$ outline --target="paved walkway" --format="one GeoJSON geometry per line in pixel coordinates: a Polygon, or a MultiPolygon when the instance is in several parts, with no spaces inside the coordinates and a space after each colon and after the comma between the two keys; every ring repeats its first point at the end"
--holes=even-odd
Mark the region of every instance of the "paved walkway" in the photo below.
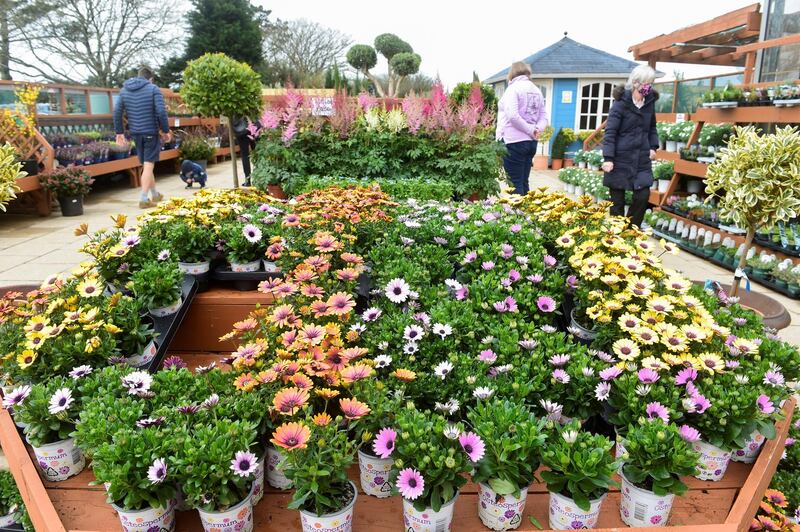
{"type": "MultiPolygon", "coordinates": [[[[77,251],[86,237],[75,237],[72,230],[83,222],[89,224],[90,231],[111,225],[110,216],[119,213],[126,214],[131,220],[143,212],[138,207],[138,191],[119,184],[118,187],[91,193],[86,199],[83,216],[66,218],[55,212],[49,217],[43,218],[18,215],[0,215],[0,285],[38,283],[50,274],[71,269],[87,257],[77,251]]],[[[687,253],[682,253],[677,256],[665,255],[664,260],[669,267],[681,271],[692,280],[703,280],[710,279],[728,283],[732,282],[732,273],[687,253]]],[[[781,337],[800,346],[800,302],[789,299],[753,283],[752,291],[765,293],[779,300],[791,314],[792,324],[781,332],[781,337]]],[[[157,188],[165,196],[189,196],[193,192],[186,189],[176,174],[157,176],[157,188]]],[[[209,186],[223,188],[232,186],[229,160],[209,167],[209,186]]],[[[554,190],[564,190],[554,171],[534,172],[531,176],[531,187],[546,186],[554,190]]]]}

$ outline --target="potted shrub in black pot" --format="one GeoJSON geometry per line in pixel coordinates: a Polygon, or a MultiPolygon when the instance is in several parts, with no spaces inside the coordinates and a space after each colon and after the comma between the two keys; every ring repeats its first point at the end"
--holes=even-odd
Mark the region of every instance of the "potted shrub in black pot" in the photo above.
{"type": "Polygon", "coordinates": [[[57,196],[63,216],[79,216],[83,214],[83,197],[89,193],[91,186],[95,180],[83,169],[77,167],[59,168],[52,170],[39,176],[41,187],[57,196]]]}

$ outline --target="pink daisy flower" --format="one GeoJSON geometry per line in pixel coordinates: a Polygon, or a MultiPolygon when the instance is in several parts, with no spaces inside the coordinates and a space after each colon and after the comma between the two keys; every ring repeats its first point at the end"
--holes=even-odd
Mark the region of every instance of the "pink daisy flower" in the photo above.
{"type": "Polygon", "coordinates": [[[421,496],[424,490],[424,479],[419,472],[411,468],[407,468],[400,471],[396,482],[396,486],[404,498],[408,500],[414,500],[421,496]]]}
{"type": "Polygon", "coordinates": [[[389,457],[394,450],[397,436],[397,432],[390,428],[382,428],[377,434],[373,442],[373,450],[378,457],[385,459],[389,457]]]}
{"type": "Polygon", "coordinates": [[[540,296],[537,300],[537,306],[540,311],[547,313],[554,312],[556,304],[553,298],[546,296],[540,296]]]}
{"type": "Polygon", "coordinates": [[[484,455],[485,451],[485,447],[484,443],[478,435],[472,432],[467,432],[459,435],[459,443],[461,444],[462,448],[469,457],[472,462],[478,462],[484,455]]]}
{"type": "Polygon", "coordinates": [[[681,438],[690,443],[697,442],[700,438],[700,433],[695,429],[687,425],[682,425],[679,430],[681,438]]]}
{"type": "Polygon", "coordinates": [[[647,415],[649,419],[653,419],[658,418],[662,419],[665,423],[669,423],[669,414],[667,408],[661,404],[657,402],[652,402],[647,405],[646,410],[647,415]]]}

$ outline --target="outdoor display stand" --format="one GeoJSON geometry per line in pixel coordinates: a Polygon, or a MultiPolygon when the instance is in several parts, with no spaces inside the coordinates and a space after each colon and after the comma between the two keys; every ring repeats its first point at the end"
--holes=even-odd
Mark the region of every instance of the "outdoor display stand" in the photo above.
{"type": "MultiPolygon", "coordinates": [[[[89,486],[94,477],[89,468],[66,481],[55,483],[42,480],[8,411],[2,410],[0,414],[0,441],[37,531],[48,532],[84,531],[108,532],[121,530],[118,517],[107,501],[103,486],[89,486]]],[[[676,498],[668,529],[702,532],[746,532],[782,455],[795,402],[791,400],[784,405],[785,419],[776,426],[776,439],[767,441],[755,464],[731,463],[725,477],[719,482],[702,481],[692,478],[686,480],[690,490],[685,496],[676,498]]],[[[272,297],[261,293],[214,287],[195,295],[182,318],[182,324],[171,341],[168,353],[181,355],[191,368],[216,361],[235,347],[231,342],[220,343],[218,338],[229,331],[233,323],[246,317],[256,304],[268,304],[272,297]]],[[[402,501],[399,496],[381,499],[360,495],[356,504],[353,531],[358,532],[397,532],[403,530],[402,501]]],[[[300,531],[299,513],[286,508],[292,492],[281,492],[266,486],[265,496],[255,509],[255,530],[300,531]]],[[[473,532],[486,530],[478,516],[478,488],[469,482],[461,491],[456,504],[452,531],[473,532]]],[[[527,517],[531,516],[546,529],[548,521],[548,493],[544,484],[536,482],[530,488],[524,520],[518,530],[528,532],[540,531],[527,517]]],[[[627,527],[621,521],[619,511],[619,490],[613,489],[604,503],[598,527],[609,530],[627,527]]],[[[202,531],[197,511],[179,512],[176,531],[184,532],[202,531]]],[[[356,465],[350,471],[350,477],[358,484],[358,469],[356,465]]]]}

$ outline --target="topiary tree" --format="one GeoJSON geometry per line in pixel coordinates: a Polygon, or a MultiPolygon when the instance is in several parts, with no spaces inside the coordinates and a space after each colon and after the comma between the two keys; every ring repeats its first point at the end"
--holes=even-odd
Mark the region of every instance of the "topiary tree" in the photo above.
{"type": "Polygon", "coordinates": [[[190,107],[200,114],[206,116],[226,116],[229,123],[228,128],[231,152],[234,187],[239,187],[235,153],[235,145],[232,125],[234,116],[259,116],[262,108],[262,88],[259,75],[247,64],[237,61],[221,53],[209,53],[189,62],[183,73],[184,83],[180,90],[181,96],[190,107]]]}
{"type": "Polygon", "coordinates": [[[395,97],[401,82],[408,76],[418,73],[421,61],[421,57],[413,52],[412,46],[392,33],[387,33],[376,36],[373,47],[363,44],[358,44],[351,47],[346,56],[348,63],[354,68],[365,74],[373,84],[381,97],[395,97]],[[374,75],[369,71],[377,64],[377,52],[386,58],[388,65],[388,73],[386,86],[374,75]]]}
{"type": "Polygon", "coordinates": [[[459,105],[469,98],[472,89],[475,85],[479,86],[485,109],[495,110],[496,112],[498,99],[494,90],[490,85],[480,83],[480,81],[476,79],[470,82],[460,82],[454,87],[449,96],[455,105],[459,105]]]}
{"type": "Polygon", "coordinates": [[[713,163],[708,168],[706,176],[706,191],[709,195],[707,201],[717,197],[721,217],[732,221],[746,230],[745,246],[734,279],[731,295],[736,297],[743,274],[747,253],[751,246],[756,232],[760,227],[770,227],[781,221],[785,221],[797,217],[800,213],[800,129],[793,127],[778,128],[774,134],[761,136],[754,126],[735,127],[735,133],[713,163]]]}

